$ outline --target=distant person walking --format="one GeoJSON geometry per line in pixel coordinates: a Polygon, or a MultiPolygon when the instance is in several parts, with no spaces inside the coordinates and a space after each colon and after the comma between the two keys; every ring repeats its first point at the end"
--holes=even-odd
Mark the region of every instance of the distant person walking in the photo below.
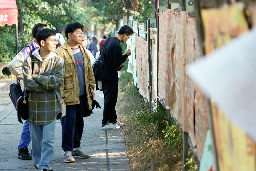
{"type": "Polygon", "coordinates": [[[63,102],[66,106],[66,115],[61,118],[62,130],[62,148],[64,151],[64,163],[71,163],[75,162],[74,156],[78,156],[81,158],[86,159],[90,157],[90,156],[86,154],[81,146],[81,141],[83,132],[84,124],[83,117],[86,109],[92,110],[92,100],[94,97],[94,93],[95,81],[94,76],[89,57],[80,45],[81,45],[84,33],[84,26],[78,22],[67,24],[65,30],[65,34],[67,38],[67,42],[62,46],[56,50],[57,54],[63,57],[65,65],[65,70],[64,85],[62,91],[62,96],[63,102]]]}
{"type": "Polygon", "coordinates": [[[62,110],[61,99],[61,94],[60,87],[62,86],[64,79],[64,63],[63,58],[59,56],[55,53],[57,41],[56,40],[56,34],[54,30],[48,29],[41,29],[37,34],[36,39],[40,46],[40,48],[34,51],[32,54],[34,57],[29,56],[25,59],[23,67],[24,84],[27,90],[29,90],[29,119],[32,142],[32,154],[35,168],[39,170],[53,170],[49,165],[52,158],[54,151],[54,142],[56,119],[61,117],[62,110]]]}
{"type": "Polygon", "coordinates": [[[90,58],[90,60],[92,66],[95,61],[95,59],[92,53],[86,48],[87,46],[87,40],[88,40],[86,35],[83,35],[83,37],[81,45],[84,49],[90,58]]]}
{"type": "Polygon", "coordinates": [[[100,50],[100,55],[102,52],[103,45],[107,38],[105,35],[104,35],[102,40],[101,40],[99,44],[100,50]]]}
{"type": "Polygon", "coordinates": [[[96,55],[98,51],[97,45],[98,41],[99,40],[95,37],[93,37],[93,40],[90,44],[88,50],[90,50],[92,53],[95,59],[96,59],[96,55]]]}
{"type": "Polygon", "coordinates": [[[119,30],[117,37],[113,37],[109,38],[104,42],[103,47],[102,55],[103,59],[103,65],[102,78],[104,98],[104,107],[102,125],[102,130],[113,129],[119,129],[121,125],[122,127],[124,124],[118,121],[117,120],[117,116],[115,108],[117,102],[118,92],[118,75],[117,71],[120,65],[124,63],[129,55],[132,53],[129,49],[124,56],[123,54],[122,56],[122,49],[120,45],[120,42],[125,43],[130,37],[133,33],[133,29],[126,25],[119,30]]]}
{"type": "Polygon", "coordinates": [[[57,48],[63,45],[65,42],[64,38],[62,34],[62,27],[61,26],[57,26],[56,29],[56,39],[58,43],[57,42],[56,48],[57,48]]]}
{"type": "MultiPolygon", "coordinates": [[[[46,24],[38,23],[36,24],[35,24],[32,30],[32,35],[34,39],[31,43],[22,49],[12,60],[9,64],[9,67],[11,71],[11,73],[20,79],[24,78],[23,77],[22,68],[25,58],[37,49],[39,48],[39,44],[36,39],[36,36],[39,30],[46,28],[47,25],[46,24]]],[[[32,160],[32,157],[28,151],[28,147],[31,141],[30,131],[29,127],[29,123],[28,120],[26,120],[23,125],[22,129],[21,138],[18,147],[18,158],[22,160],[32,160]]]]}

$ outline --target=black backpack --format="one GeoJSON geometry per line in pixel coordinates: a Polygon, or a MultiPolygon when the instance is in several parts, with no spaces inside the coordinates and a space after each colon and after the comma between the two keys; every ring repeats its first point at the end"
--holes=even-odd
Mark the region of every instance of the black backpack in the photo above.
{"type": "Polygon", "coordinates": [[[22,119],[25,120],[27,120],[29,118],[29,114],[28,97],[28,91],[24,90],[23,92],[21,89],[20,81],[18,79],[17,83],[14,83],[10,85],[10,91],[9,95],[12,102],[17,111],[17,117],[19,122],[23,124],[22,119]]]}
{"type": "Polygon", "coordinates": [[[92,66],[95,78],[96,83],[98,81],[102,81],[102,77],[103,63],[103,58],[101,54],[93,64],[93,66],[92,66]]]}
{"type": "MultiPolygon", "coordinates": [[[[10,91],[9,96],[13,104],[17,111],[17,117],[19,122],[23,124],[22,119],[25,120],[29,119],[29,106],[28,99],[29,91],[27,90],[22,91],[20,81],[17,77],[17,83],[14,83],[10,85],[10,91]]],[[[31,54],[32,68],[32,72],[33,74],[34,64],[34,58],[36,58],[32,55],[31,54]]]]}

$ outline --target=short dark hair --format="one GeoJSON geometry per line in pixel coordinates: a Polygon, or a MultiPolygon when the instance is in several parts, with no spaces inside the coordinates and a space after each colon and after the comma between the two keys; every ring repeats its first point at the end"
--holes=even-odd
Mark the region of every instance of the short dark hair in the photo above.
{"type": "Polygon", "coordinates": [[[56,29],[56,31],[54,32],[58,33],[62,33],[62,27],[61,26],[57,26],[56,29]]]}
{"type": "Polygon", "coordinates": [[[127,25],[125,25],[121,27],[118,33],[120,35],[126,34],[128,36],[133,34],[134,33],[132,29],[132,28],[127,25]]]}
{"type": "Polygon", "coordinates": [[[107,38],[105,34],[103,37],[103,39],[106,39],[107,38]]]}
{"type": "Polygon", "coordinates": [[[73,33],[76,29],[81,28],[82,30],[83,31],[84,31],[84,27],[81,23],[77,22],[73,22],[75,23],[71,23],[66,26],[65,31],[65,35],[67,38],[68,40],[68,33],[73,33]]]}
{"type": "Polygon", "coordinates": [[[55,31],[51,29],[45,28],[46,29],[42,29],[38,31],[36,38],[37,41],[41,48],[41,43],[40,45],[41,40],[47,41],[46,40],[47,38],[51,36],[56,35],[55,31]]]}
{"type": "Polygon", "coordinates": [[[36,38],[37,34],[37,32],[47,26],[47,24],[46,24],[39,23],[35,24],[32,30],[32,34],[33,38],[36,38]]]}

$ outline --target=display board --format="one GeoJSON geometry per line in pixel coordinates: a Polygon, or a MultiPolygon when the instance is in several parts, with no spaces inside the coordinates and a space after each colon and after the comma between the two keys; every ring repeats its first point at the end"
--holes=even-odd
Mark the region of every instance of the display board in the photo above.
{"type": "Polygon", "coordinates": [[[137,79],[139,91],[142,96],[148,100],[149,100],[149,73],[148,54],[148,42],[144,39],[141,37],[136,36],[136,63],[137,75],[137,79]]]}
{"type": "MultiPolygon", "coordinates": [[[[230,170],[255,170],[255,142],[239,128],[233,124],[217,106],[212,101],[212,113],[216,143],[217,152],[218,156],[219,168],[221,171],[230,170]]],[[[243,10],[244,9],[242,4],[237,4],[232,6],[221,9],[217,9],[203,10],[202,15],[205,31],[205,41],[206,49],[205,47],[206,54],[210,54],[212,52],[216,49],[228,43],[232,39],[248,31],[248,25],[245,18],[243,10]]]]}

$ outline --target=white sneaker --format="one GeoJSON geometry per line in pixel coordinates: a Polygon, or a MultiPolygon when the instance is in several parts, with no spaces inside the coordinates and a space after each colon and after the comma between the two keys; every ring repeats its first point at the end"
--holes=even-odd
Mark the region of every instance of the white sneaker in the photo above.
{"type": "Polygon", "coordinates": [[[121,127],[125,125],[125,124],[119,121],[118,121],[115,123],[121,127]]]}
{"type": "Polygon", "coordinates": [[[117,124],[110,123],[106,125],[101,128],[103,130],[117,129],[120,129],[120,126],[117,124]]]}
{"type": "Polygon", "coordinates": [[[79,148],[74,148],[72,152],[72,156],[78,156],[82,159],[86,159],[90,158],[90,155],[87,155],[82,148],[83,147],[77,147],[79,148]]]}
{"type": "Polygon", "coordinates": [[[74,163],[75,161],[75,160],[72,155],[72,152],[70,151],[65,151],[64,154],[64,162],[67,163],[74,163]]]}

